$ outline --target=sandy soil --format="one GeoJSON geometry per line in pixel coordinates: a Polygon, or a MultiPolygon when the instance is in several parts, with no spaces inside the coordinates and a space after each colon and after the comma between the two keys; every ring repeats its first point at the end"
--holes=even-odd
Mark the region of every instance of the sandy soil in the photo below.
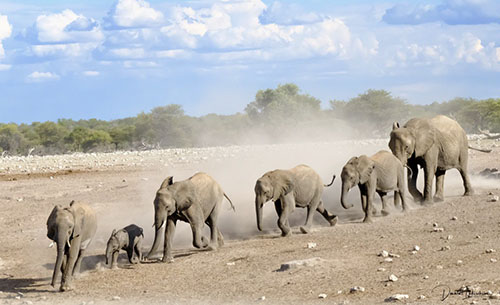
{"type": "MultiPolygon", "coordinates": [[[[475,288],[478,293],[500,293],[500,231],[500,202],[489,202],[492,195],[500,195],[500,181],[475,176],[471,178],[477,194],[462,198],[463,189],[457,170],[447,173],[445,184],[446,201],[427,207],[412,204],[412,209],[405,215],[394,209],[390,216],[376,218],[373,224],[360,224],[362,216],[357,189],[350,192],[349,201],[355,203],[355,207],[346,212],[339,205],[340,178],[323,193],[326,209],[340,215],[339,225],[330,228],[318,213],[313,233],[299,234],[298,226],[304,221],[305,212],[297,209],[291,219],[294,234],[287,238],[279,237],[274,209],[269,202],[265,207],[265,232],[256,231],[253,190],[255,180],[268,170],[305,163],[316,169],[327,183],[333,174],[339,174],[344,163],[353,155],[372,154],[381,149],[387,149],[387,140],[368,141],[202,149],[48,157],[6,158],[0,160],[0,229],[1,233],[0,268],[0,304],[276,304],[378,304],[395,294],[408,294],[405,303],[438,304],[469,304],[474,301],[483,304],[499,302],[486,294],[469,298],[451,295],[442,303],[443,290],[455,290],[465,285],[475,288]],[[175,238],[175,262],[167,264],[152,261],[138,265],[128,266],[124,252],[120,257],[118,270],[110,270],[103,265],[105,245],[112,230],[134,223],[145,228],[145,253],[153,242],[153,200],[156,190],[167,175],[173,175],[177,181],[187,178],[197,171],[206,171],[217,180],[236,205],[235,214],[224,200],[219,226],[226,239],[226,246],[216,251],[200,251],[191,247],[191,234],[187,224],[179,224],[175,238]],[[99,221],[97,234],[83,262],[84,272],[74,282],[75,290],[61,294],[49,285],[56,252],[46,235],[46,220],[54,204],[67,205],[72,199],[87,202],[97,211],[99,221]],[[317,264],[279,272],[281,264],[289,261],[316,258],[317,264]],[[392,263],[377,255],[384,250],[391,254],[392,263]],[[354,286],[364,287],[364,291],[350,292],[354,286]],[[389,281],[390,274],[398,278],[396,282],[389,281]],[[308,248],[308,243],[316,243],[315,248],[308,248]],[[487,253],[490,248],[499,252],[487,253]]],[[[481,146],[494,148],[490,155],[471,151],[469,171],[474,174],[487,167],[499,167],[500,149],[492,142],[482,141],[481,146]]]]}

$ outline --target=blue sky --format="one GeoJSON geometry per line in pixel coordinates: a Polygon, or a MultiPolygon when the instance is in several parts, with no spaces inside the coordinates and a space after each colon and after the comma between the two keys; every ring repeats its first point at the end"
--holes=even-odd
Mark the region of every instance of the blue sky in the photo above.
{"type": "Polygon", "coordinates": [[[28,123],[63,118],[84,119],[95,118],[107,120],[132,116],[157,106],[175,103],[182,105],[187,114],[198,116],[209,113],[231,114],[242,111],[253,99],[257,90],[276,87],[280,83],[295,82],[304,92],[321,99],[326,108],[330,99],[348,99],[369,89],[384,89],[415,104],[423,104],[451,99],[458,96],[479,98],[500,97],[500,2],[491,0],[381,1],[351,0],[328,1],[196,0],[190,1],[100,0],[78,1],[36,0],[0,0],[0,122],[28,123]]]}

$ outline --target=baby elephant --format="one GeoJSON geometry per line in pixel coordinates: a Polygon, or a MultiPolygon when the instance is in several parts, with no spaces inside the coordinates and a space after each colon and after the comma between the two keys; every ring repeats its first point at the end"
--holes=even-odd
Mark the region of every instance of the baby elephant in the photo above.
{"type": "Polygon", "coordinates": [[[111,261],[110,268],[117,268],[117,261],[120,248],[121,249],[126,251],[128,256],[129,262],[132,264],[136,264],[142,260],[142,255],[141,248],[142,242],[144,237],[142,228],[134,224],[131,224],[118,231],[114,230],[113,231],[108,241],[106,251],[106,265],[111,261]]]}
{"type": "Polygon", "coordinates": [[[365,155],[351,158],[343,168],[341,175],[342,182],[341,203],[346,210],[353,205],[346,206],[345,197],[351,188],[357,184],[360,190],[362,206],[365,214],[364,222],[371,222],[372,208],[372,203],[375,192],[377,192],[381,198],[382,202],[382,214],[387,215],[389,214],[386,208],[386,196],[388,192],[394,191],[394,201],[396,206],[401,198],[403,211],[407,209],[406,202],[406,186],[403,165],[391,152],[381,150],[369,158],[365,155]]]}

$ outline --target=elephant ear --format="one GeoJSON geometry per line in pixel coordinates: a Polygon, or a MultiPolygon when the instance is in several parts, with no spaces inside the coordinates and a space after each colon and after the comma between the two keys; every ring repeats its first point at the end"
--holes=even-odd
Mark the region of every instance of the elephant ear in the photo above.
{"type": "Polygon", "coordinates": [[[393,123],[392,130],[399,129],[400,127],[399,121],[398,123],[397,121],[393,123]]]}
{"type": "Polygon", "coordinates": [[[71,212],[73,216],[74,220],[74,226],[73,230],[72,239],[73,239],[81,235],[81,233],[84,223],[84,218],[85,212],[83,208],[79,207],[74,207],[72,206],[71,212]]]}
{"type": "Polygon", "coordinates": [[[359,158],[356,156],[355,156],[350,159],[349,160],[347,163],[347,164],[351,164],[356,165],[359,163],[359,158]]]}
{"type": "Polygon", "coordinates": [[[114,228],[111,235],[114,236],[116,234],[117,230],[115,229],[114,228]]]}
{"type": "Polygon", "coordinates": [[[415,149],[414,147],[415,156],[418,157],[422,156],[433,146],[435,142],[436,131],[427,121],[423,121],[418,123],[416,127],[410,131],[415,140],[415,149]]]}
{"type": "Polygon", "coordinates": [[[292,175],[288,172],[283,170],[278,170],[273,173],[273,177],[271,177],[271,184],[273,188],[273,196],[272,200],[274,201],[278,200],[281,196],[285,196],[286,195],[293,190],[293,179],[292,175]]]}
{"type": "Polygon", "coordinates": [[[59,212],[62,208],[60,205],[56,205],[51,212],[47,220],[47,237],[52,240],[56,239],[55,238],[56,230],[55,232],[56,217],[59,212]]]}
{"type": "Polygon", "coordinates": [[[162,183],[160,187],[160,189],[165,188],[168,186],[173,184],[173,176],[170,176],[166,178],[162,183]]]}
{"type": "Polygon", "coordinates": [[[374,170],[375,166],[375,162],[369,158],[365,155],[363,155],[359,157],[359,161],[357,165],[357,169],[359,173],[359,183],[362,184],[366,183],[370,178],[370,177],[374,170]]]}

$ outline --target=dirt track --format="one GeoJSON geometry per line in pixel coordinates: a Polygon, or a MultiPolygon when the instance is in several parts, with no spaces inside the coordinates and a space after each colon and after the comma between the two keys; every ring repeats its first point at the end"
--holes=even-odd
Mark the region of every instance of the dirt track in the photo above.
{"type": "MultiPolygon", "coordinates": [[[[320,216],[315,219],[315,231],[307,235],[300,234],[295,227],[293,237],[279,239],[276,227],[276,215],[271,204],[265,205],[265,232],[256,231],[253,198],[254,181],[265,171],[276,168],[288,168],[300,163],[310,164],[327,182],[333,172],[338,175],[343,164],[354,154],[371,154],[380,149],[387,149],[387,141],[320,143],[312,145],[293,145],[246,147],[211,150],[185,150],[175,154],[173,150],[129,156],[104,155],[105,162],[98,156],[79,156],[60,168],[61,157],[52,159],[44,166],[45,158],[0,161],[5,173],[0,180],[0,228],[2,232],[0,258],[0,304],[120,304],[255,304],[336,304],[340,303],[361,304],[383,303],[392,294],[408,294],[407,303],[441,304],[442,288],[432,289],[440,284],[455,290],[464,285],[474,286],[481,292],[500,292],[500,261],[500,231],[500,202],[489,202],[490,194],[500,195],[500,182],[473,176],[472,180],[477,195],[461,198],[463,190],[457,171],[448,172],[445,184],[446,201],[429,207],[412,204],[413,209],[405,215],[395,210],[389,217],[377,217],[373,224],[360,224],[361,215],[357,191],[352,191],[348,199],[356,205],[346,214],[339,205],[340,180],[324,192],[324,201],[327,209],[340,215],[340,224],[329,228],[320,216]],[[174,179],[185,179],[196,171],[206,171],[217,180],[236,205],[236,213],[232,213],[225,201],[219,226],[226,239],[226,245],[216,252],[198,251],[190,247],[191,235],[187,224],[178,225],[175,239],[175,262],[171,264],[151,262],[129,267],[122,253],[119,270],[109,270],[103,266],[105,244],[112,229],[135,223],[145,228],[146,248],[152,244],[153,198],[156,190],[166,175],[174,175],[174,179]],[[87,202],[96,209],[99,219],[98,232],[84,261],[85,272],[74,283],[76,290],[59,294],[49,284],[56,252],[46,236],[46,220],[54,204],[66,205],[73,199],[87,202]],[[281,264],[287,261],[320,257],[319,265],[277,272],[281,264]],[[384,262],[384,258],[376,255],[383,250],[395,255],[392,262],[384,262]],[[353,286],[365,287],[365,292],[349,292],[353,286]],[[399,277],[396,282],[387,281],[391,273],[399,277]],[[434,223],[444,231],[434,233],[434,223]],[[311,249],[306,246],[312,241],[318,245],[311,249]],[[29,165],[20,169],[16,162],[29,165]],[[417,244],[421,251],[411,253],[417,244]],[[327,294],[325,299],[318,298],[319,294],[327,294]],[[94,158],[91,166],[86,158],[94,158]],[[486,253],[489,248],[499,252],[486,253]]],[[[475,173],[486,167],[499,167],[500,149],[494,146],[491,154],[471,153],[469,171],[475,173]]],[[[451,295],[443,304],[461,304],[499,302],[486,296],[476,296],[470,299],[451,295]]],[[[305,211],[296,210],[290,223],[295,226],[302,224],[305,211]]]]}

